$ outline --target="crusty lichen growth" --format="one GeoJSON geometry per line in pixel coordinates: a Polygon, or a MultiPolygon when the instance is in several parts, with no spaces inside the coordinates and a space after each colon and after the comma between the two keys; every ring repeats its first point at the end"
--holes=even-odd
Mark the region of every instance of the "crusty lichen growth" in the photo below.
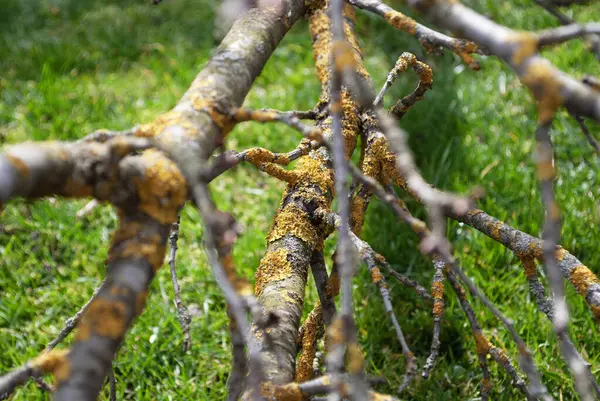
{"type": "Polygon", "coordinates": [[[301,341],[300,341],[302,349],[297,361],[295,381],[301,383],[311,379],[313,375],[313,362],[315,358],[318,340],[323,328],[323,312],[321,303],[319,301],[304,322],[301,341]]]}
{"type": "Polygon", "coordinates": [[[9,162],[19,173],[22,177],[22,178],[26,178],[30,175],[29,169],[25,163],[19,158],[10,154],[10,152],[9,154],[10,148],[5,152],[4,156],[9,162]]]}
{"type": "Polygon", "coordinates": [[[113,339],[119,339],[123,337],[127,328],[128,320],[128,312],[126,306],[122,301],[102,298],[95,299],[84,314],[78,326],[77,341],[86,341],[92,333],[113,339]]]}
{"type": "Polygon", "coordinates": [[[431,294],[434,300],[433,313],[434,317],[440,317],[443,315],[444,307],[444,301],[443,301],[445,289],[443,283],[436,281],[432,283],[431,294]]]}
{"type": "Polygon", "coordinates": [[[154,272],[161,268],[163,263],[166,250],[166,245],[158,233],[145,230],[143,230],[140,224],[134,221],[129,221],[123,217],[123,212],[119,210],[120,220],[120,225],[114,235],[111,249],[109,253],[108,261],[109,263],[115,260],[128,258],[137,259],[145,259],[151,266],[154,272]]]}
{"type": "Polygon", "coordinates": [[[288,251],[284,248],[280,248],[273,251],[268,251],[261,261],[260,265],[255,274],[255,293],[257,296],[261,295],[267,284],[287,278],[292,274],[292,267],[287,258],[288,256],[288,251]]]}
{"type": "Polygon", "coordinates": [[[416,21],[409,17],[395,10],[392,10],[385,13],[384,17],[390,24],[396,28],[412,35],[416,34],[417,29],[417,25],[416,21]]]}
{"type": "Polygon", "coordinates": [[[299,238],[314,248],[319,244],[319,234],[316,228],[307,213],[294,203],[289,203],[276,213],[273,225],[267,237],[269,243],[277,240],[289,235],[299,238]]]}
{"type": "Polygon", "coordinates": [[[41,354],[30,363],[31,367],[43,373],[51,373],[54,375],[55,381],[58,384],[64,381],[69,376],[71,368],[70,363],[67,357],[68,353],[68,350],[53,349],[53,350],[41,354]]]}
{"type": "Polygon", "coordinates": [[[528,32],[520,32],[509,36],[506,40],[506,42],[511,44],[514,43],[516,49],[513,53],[512,58],[512,62],[515,66],[519,66],[526,60],[533,55],[538,51],[538,47],[539,39],[535,34],[528,32]]]}
{"type": "Polygon", "coordinates": [[[303,397],[303,394],[298,385],[298,383],[291,383],[283,385],[278,385],[268,382],[262,383],[262,394],[266,401],[302,401],[303,397]]]}
{"type": "MultiPolygon", "coordinates": [[[[153,122],[139,126],[135,133],[136,136],[157,138],[167,128],[176,126],[182,128],[181,133],[191,138],[197,133],[196,129],[183,113],[174,110],[163,114],[156,118],[153,122]]],[[[169,136],[166,134],[165,138],[169,136]]]]}
{"type": "Polygon", "coordinates": [[[187,185],[184,177],[174,162],[164,156],[161,152],[152,149],[143,153],[141,157],[144,165],[146,167],[142,177],[136,177],[134,180],[140,202],[139,208],[159,223],[164,224],[170,224],[176,221],[178,212],[185,202],[187,198],[187,185]]]}
{"type": "Polygon", "coordinates": [[[524,256],[520,258],[520,259],[523,266],[524,272],[525,275],[528,280],[533,278],[533,277],[537,276],[537,268],[535,259],[531,256],[524,256]]]}
{"type": "Polygon", "coordinates": [[[528,65],[526,71],[521,77],[522,82],[531,90],[538,103],[538,120],[542,125],[550,122],[564,101],[562,93],[562,85],[556,75],[552,70],[548,62],[541,60],[535,60],[528,65]]]}
{"type": "Polygon", "coordinates": [[[363,371],[364,361],[364,357],[361,349],[359,345],[355,343],[349,343],[347,349],[347,371],[352,374],[359,374],[363,371]]]}

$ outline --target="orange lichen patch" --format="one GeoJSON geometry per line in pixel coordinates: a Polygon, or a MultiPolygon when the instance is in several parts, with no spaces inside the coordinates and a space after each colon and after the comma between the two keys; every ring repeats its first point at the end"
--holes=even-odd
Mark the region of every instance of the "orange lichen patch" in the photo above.
{"type": "Polygon", "coordinates": [[[374,267],[370,270],[372,281],[375,284],[377,284],[383,281],[383,276],[379,268],[375,267],[374,267]]]}
{"type": "Polygon", "coordinates": [[[116,339],[122,338],[126,330],[128,322],[128,312],[124,303],[120,301],[116,301],[99,298],[94,300],[85,313],[78,327],[77,341],[86,341],[92,333],[105,337],[116,339]]]}
{"type": "Polygon", "coordinates": [[[440,299],[435,299],[434,301],[434,305],[432,311],[433,316],[438,318],[442,316],[444,312],[444,305],[443,301],[439,300],[440,299]]]}
{"type": "Polygon", "coordinates": [[[145,307],[148,295],[148,291],[144,290],[139,293],[136,297],[136,302],[135,311],[136,315],[140,315],[145,307]]]}
{"type": "Polygon", "coordinates": [[[23,178],[27,178],[30,174],[28,166],[19,158],[10,154],[11,153],[5,153],[4,156],[8,161],[19,173],[23,178]]]}
{"type": "Polygon", "coordinates": [[[254,110],[241,108],[237,108],[232,114],[233,119],[239,122],[245,121],[268,122],[276,121],[280,115],[276,111],[270,110],[254,110]]]}
{"type": "Polygon", "coordinates": [[[436,281],[432,283],[431,294],[434,300],[433,313],[434,317],[442,317],[444,309],[444,304],[443,299],[445,291],[444,286],[441,282],[436,281]]]}
{"type": "Polygon", "coordinates": [[[322,305],[318,301],[314,308],[306,319],[303,326],[303,335],[301,340],[302,350],[296,365],[296,372],[295,381],[301,383],[311,379],[313,375],[313,369],[312,364],[315,357],[319,333],[323,324],[323,316],[322,305]]]}
{"type": "Polygon", "coordinates": [[[168,127],[173,126],[182,126],[186,128],[193,128],[193,126],[184,116],[181,112],[175,111],[170,111],[161,115],[152,122],[151,123],[140,125],[135,134],[136,136],[143,137],[156,137],[168,127]]]}
{"type": "Polygon", "coordinates": [[[347,353],[347,369],[349,373],[353,374],[357,374],[362,372],[364,363],[364,357],[359,345],[355,343],[348,344],[347,353]]]}
{"type": "Polygon", "coordinates": [[[473,42],[468,41],[464,40],[456,40],[453,50],[463,61],[464,63],[468,65],[471,69],[476,71],[480,69],[480,63],[471,55],[477,52],[478,48],[477,44],[473,42]]]}
{"type": "Polygon", "coordinates": [[[351,69],[353,70],[357,68],[357,61],[354,56],[352,47],[350,43],[346,41],[342,40],[333,41],[332,48],[333,53],[335,58],[335,67],[337,71],[341,73],[346,69],[351,69]]]}
{"type": "Polygon", "coordinates": [[[273,282],[285,279],[291,276],[292,272],[292,266],[287,258],[289,252],[284,248],[280,248],[273,251],[268,251],[261,261],[259,266],[255,274],[255,283],[254,292],[256,296],[260,296],[267,285],[273,282]]]}
{"type": "Polygon", "coordinates": [[[261,390],[262,394],[267,401],[301,401],[303,398],[303,394],[299,387],[298,383],[290,383],[283,385],[278,385],[268,382],[263,382],[261,390]]]}
{"type": "Polygon", "coordinates": [[[54,349],[50,351],[43,353],[34,359],[30,363],[31,367],[43,373],[51,373],[55,371],[59,366],[68,362],[67,356],[69,351],[65,350],[54,349]]]}
{"type": "Polygon", "coordinates": [[[328,340],[326,345],[329,352],[329,347],[333,345],[342,344],[344,340],[343,326],[344,322],[340,317],[336,317],[328,328],[327,331],[327,340],[328,340]]]}
{"type": "Polygon", "coordinates": [[[175,163],[166,157],[159,151],[151,149],[145,152],[141,156],[146,166],[143,177],[136,177],[134,180],[140,201],[140,209],[157,221],[162,224],[169,224],[176,221],[179,209],[183,206],[187,198],[187,185],[185,179],[175,163]]]}
{"type": "Polygon", "coordinates": [[[431,294],[434,299],[442,299],[444,296],[445,289],[443,284],[438,281],[436,281],[432,283],[432,285],[431,294]]]}
{"type": "Polygon", "coordinates": [[[369,391],[369,401],[392,401],[396,399],[393,396],[386,394],[379,393],[374,391],[369,391]]]}
{"type": "Polygon", "coordinates": [[[494,222],[495,221],[490,221],[488,225],[489,233],[490,237],[491,237],[497,241],[501,241],[501,231],[504,226],[504,224],[502,221],[498,221],[494,222]]]}
{"type": "Polygon", "coordinates": [[[555,174],[554,167],[551,161],[542,161],[537,163],[536,164],[536,174],[538,179],[542,181],[546,181],[551,180],[554,178],[555,174]]]}
{"type": "Polygon", "coordinates": [[[246,154],[246,159],[253,164],[266,163],[275,163],[283,165],[287,165],[290,161],[288,156],[285,154],[276,154],[272,152],[267,149],[257,147],[249,150],[246,154]]]}
{"type": "Polygon", "coordinates": [[[154,272],[158,271],[162,266],[166,250],[166,245],[161,242],[161,237],[157,234],[153,234],[147,238],[137,239],[128,241],[121,246],[112,248],[109,254],[109,263],[118,258],[133,258],[137,259],[142,258],[146,259],[151,266],[154,272]]]}
{"type": "Polygon", "coordinates": [[[276,214],[273,225],[266,239],[270,243],[286,236],[289,235],[299,238],[314,248],[318,245],[319,238],[316,227],[311,222],[306,212],[293,203],[290,203],[276,214]]]}
{"type": "Polygon", "coordinates": [[[66,196],[79,197],[88,197],[93,195],[93,187],[82,182],[76,181],[72,177],[68,177],[63,187],[62,191],[66,196]]]}
{"type": "Polygon", "coordinates": [[[522,82],[531,90],[538,103],[538,121],[543,124],[551,121],[559,107],[562,105],[564,99],[561,93],[562,85],[556,75],[547,62],[541,60],[537,60],[530,63],[526,71],[521,77],[522,82]]]}
{"type": "Polygon", "coordinates": [[[528,58],[537,52],[539,39],[536,35],[529,32],[521,32],[513,35],[506,39],[506,43],[515,43],[517,47],[512,56],[512,62],[515,66],[519,66],[528,58]]]}
{"type": "Polygon", "coordinates": [[[197,110],[207,112],[210,116],[215,125],[221,130],[221,134],[225,135],[231,131],[237,122],[227,113],[222,112],[215,104],[213,99],[207,98],[203,95],[195,95],[192,100],[193,107],[197,110]]]}
{"type": "Polygon", "coordinates": [[[299,159],[296,168],[297,174],[302,177],[302,182],[306,184],[315,184],[325,193],[329,191],[333,191],[334,180],[332,171],[326,167],[322,161],[312,157],[309,155],[299,159]]]}
{"type": "Polygon", "coordinates": [[[55,381],[58,384],[65,381],[70,376],[71,370],[71,365],[69,359],[67,358],[68,350],[60,350],[54,349],[50,351],[43,353],[31,362],[31,367],[45,373],[51,373],[54,375],[55,381]]]}
{"type": "Polygon", "coordinates": [[[595,284],[600,284],[600,281],[590,269],[581,263],[570,270],[569,279],[574,286],[581,295],[585,296],[590,285],[595,284]]]}
{"type": "Polygon", "coordinates": [[[417,26],[416,21],[409,17],[399,12],[394,10],[390,10],[384,14],[384,18],[393,26],[397,29],[401,30],[412,35],[416,34],[417,26]]]}
{"type": "Polygon", "coordinates": [[[340,288],[340,278],[339,274],[332,274],[329,278],[326,285],[325,291],[325,295],[329,298],[333,298],[339,294],[340,288]]]}
{"type": "Polygon", "coordinates": [[[298,174],[294,171],[288,170],[276,164],[272,163],[251,163],[253,164],[262,171],[273,177],[290,184],[295,184],[298,180],[298,174]]]}
{"type": "Polygon", "coordinates": [[[530,256],[525,256],[520,258],[522,264],[524,269],[525,276],[529,279],[534,278],[537,274],[537,268],[536,263],[534,258],[530,256]]]}
{"type": "Polygon", "coordinates": [[[492,346],[488,339],[485,337],[481,331],[477,331],[473,333],[476,346],[476,351],[479,355],[483,355],[483,356],[487,355],[492,346]]]}

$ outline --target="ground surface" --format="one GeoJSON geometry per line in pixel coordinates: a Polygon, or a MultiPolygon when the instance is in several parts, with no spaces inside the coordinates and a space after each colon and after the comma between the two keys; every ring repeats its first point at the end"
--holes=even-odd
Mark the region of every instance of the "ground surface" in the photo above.
{"type": "MultiPolygon", "coordinates": [[[[0,144],[26,140],[77,139],[99,127],[122,129],[150,120],[173,105],[209,57],[217,42],[213,35],[214,3],[210,0],[169,0],[154,8],[149,0],[3,0],[0,24],[0,144]]],[[[442,57],[424,56],[434,70],[434,89],[403,120],[424,176],[440,187],[466,193],[478,183],[487,190],[481,208],[523,230],[539,236],[542,214],[531,155],[535,125],[535,105],[509,70],[493,58],[482,59],[482,71],[474,73],[463,67],[455,56],[448,54],[442,57]]],[[[2,373],[36,355],[89,297],[102,278],[107,246],[116,221],[110,207],[103,205],[81,220],[74,215],[87,201],[44,200],[28,204],[17,200],[8,206],[0,220],[0,368],[2,373]]],[[[223,399],[230,362],[227,321],[224,302],[206,264],[197,213],[189,207],[182,212],[183,227],[177,263],[185,302],[193,312],[191,352],[181,353],[182,336],[177,321],[168,269],[163,269],[154,281],[146,310],[129,333],[115,363],[119,400],[186,400],[223,399]]],[[[468,228],[450,224],[448,230],[460,262],[475,281],[511,317],[534,352],[545,381],[558,399],[576,399],[548,324],[529,296],[526,281],[515,257],[484,236],[468,228]]],[[[563,244],[599,275],[598,174],[600,164],[573,121],[563,111],[553,131],[558,165],[557,195],[564,214],[563,244]]],[[[239,270],[250,279],[264,251],[265,237],[284,186],[249,166],[240,166],[211,185],[221,208],[232,212],[247,229],[234,249],[239,270]]],[[[306,22],[301,23],[287,36],[258,79],[245,104],[253,108],[311,109],[319,94],[306,22]]],[[[430,381],[418,380],[403,396],[410,400],[472,399],[478,397],[480,374],[467,322],[452,296],[442,326],[442,355],[430,381]]],[[[378,390],[393,393],[403,374],[403,358],[374,287],[363,269],[355,283],[357,321],[370,375],[385,375],[391,384],[378,390]]],[[[428,286],[432,275],[430,263],[418,253],[416,238],[393,219],[382,203],[374,202],[369,209],[364,236],[396,269],[428,286]]],[[[368,68],[378,87],[398,55],[407,50],[423,55],[417,43],[371,16],[360,14],[358,26],[368,68]]],[[[430,307],[400,285],[392,284],[392,297],[409,343],[422,364],[428,353],[432,326],[430,307]]],[[[471,2],[478,10],[513,28],[540,29],[557,24],[531,1],[488,1],[471,2]]],[[[235,150],[260,145],[280,152],[292,149],[300,137],[285,126],[242,124],[232,134],[227,145],[235,150]]],[[[570,290],[573,338],[600,376],[600,344],[593,321],[582,300],[570,290]]],[[[546,54],[557,65],[578,78],[587,73],[600,75],[599,63],[585,53],[582,41],[575,41],[546,54]]],[[[474,303],[486,334],[516,355],[505,330],[478,303],[474,303]]],[[[491,363],[494,387],[492,400],[520,399],[504,373],[491,363]]],[[[415,86],[413,73],[406,73],[388,97],[388,104],[415,86]]],[[[49,399],[31,383],[15,395],[14,400],[49,399]]],[[[575,17],[586,22],[600,15],[600,5],[575,8],[575,17]]],[[[305,310],[309,310],[317,296],[310,287],[305,310]]],[[[409,204],[421,217],[423,211],[409,204]]]]}

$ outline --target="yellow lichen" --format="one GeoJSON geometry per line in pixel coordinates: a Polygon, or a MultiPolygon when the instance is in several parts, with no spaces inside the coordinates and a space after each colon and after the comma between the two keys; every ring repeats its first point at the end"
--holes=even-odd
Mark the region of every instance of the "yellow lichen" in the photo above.
{"type": "Polygon", "coordinates": [[[363,368],[364,362],[364,357],[359,345],[355,343],[348,344],[347,353],[347,370],[352,374],[357,374],[361,373],[363,368]]]}
{"type": "Polygon", "coordinates": [[[528,58],[537,52],[538,48],[538,43],[539,39],[536,35],[529,32],[521,32],[513,35],[509,37],[506,41],[509,43],[515,43],[517,47],[512,56],[512,62],[515,66],[519,66],[528,58]]]}
{"type": "Polygon", "coordinates": [[[474,338],[476,346],[476,352],[480,355],[487,355],[491,347],[491,344],[487,338],[481,332],[481,331],[478,331],[474,332],[474,338]]]}
{"type": "Polygon", "coordinates": [[[28,166],[19,158],[10,154],[11,153],[5,153],[4,156],[8,161],[19,173],[22,177],[23,178],[27,178],[30,174],[28,166]]]}
{"type": "Polygon", "coordinates": [[[524,270],[525,276],[529,279],[536,276],[537,274],[537,267],[534,258],[529,256],[523,256],[525,257],[521,257],[521,262],[523,266],[524,270]]]}
{"type": "Polygon", "coordinates": [[[76,181],[72,177],[68,177],[63,187],[62,191],[65,196],[78,197],[88,197],[93,195],[93,190],[92,186],[85,184],[87,183],[76,181]]]}
{"type": "Polygon", "coordinates": [[[593,284],[600,284],[600,281],[590,269],[581,263],[570,270],[569,275],[569,279],[573,285],[581,295],[586,296],[589,286],[593,284]]]}
{"type": "Polygon", "coordinates": [[[295,381],[301,383],[311,379],[313,375],[313,368],[312,364],[316,354],[316,350],[319,331],[323,323],[322,305],[318,301],[314,308],[306,319],[303,326],[304,327],[302,339],[301,338],[302,349],[296,365],[296,370],[295,381]]]}
{"type": "Polygon", "coordinates": [[[174,126],[181,126],[185,128],[185,131],[194,131],[193,125],[187,120],[181,112],[175,111],[170,111],[161,115],[152,122],[150,123],[139,126],[135,134],[136,136],[145,137],[155,137],[162,133],[167,127],[174,126]]]}
{"type": "Polygon", "coordinates": [[[255,285],[254,292],[256,296],[260,296],[266,286],[273,282],[285,279],[291,276],[292,272],[292,266],[287,258],[288,252],[285,248],[280,248],[273,251],[268,251],[261,261],[259,266],[255,274],[255,285]]]}
{"type": "Polygon", "coordinates": [[[293,236],[302,240],[314,248],[318,245],[319,237],[316,229],[310,220],[306,212],[293,203],[290,203],[276,214],[273,225],[267,237],[269,243],[289,235],[293,236]]]}
{"type": "Polygon", "coordinates": [[[384,17],[390,24],[396,28],[412,35],[416,34],[417,26],[416,21],[397,11],[393,10],[387,11],[384,15],[384,17]]]}
{"type": "Polygon", "coordinates": [[[227,113],[220,111],[218,107],[216,107],[214,100],[206,97],[202,94],[193,97],[192,100],[193,106],[196,110],[201,111],[207,112],[211,118],[213,122],[220,130],[222,135],[225,135],[231,131],[237,122],[227,113]]]}
{"type": "Polygon", "coordinates": [[[263,382],[261,390],[262,394],[267,401],[301,401],[303,398],[303,394],[298,385],[298,383],[290,383],[283,385],[278,385],[268,382],[263,382]]]}
{"type": "Polygon", "coordinates": [[[86,311],[78,327],[77,341],[86,341],[92,333],[105,337],[116,339],[122,338],[125,333],[127,326],[127,310],[124,302],[97,298],[92,303],[86,311]]]}
{"type": "Polygon", "coordinates": [[[330,81],[330,70],[329,66],[330,62],[330,48],[332,37],[330,27],[330,21],[324,9],[319,9],[311,13],[309,20],[310,33],[313,40],[313,54],[317,71],[317,75],[319,80],[323,85],[330,81]]]}
{"type": "Polygon", "coordinates": [[[43,353],[31,362],[32,367],[44,373],[52,373],[57,384],[64,382],[70,376],[71,370],[71,365],[69,359],[67,358],[68,350],[60,350],[54,349],[50,351],[43,353]]]}
{"type": "Polygon", "coordinates": [[[364,216],[368,201],[366,198],[359,194],[352,198],[351,209],[351,218],[352,232],[358,235],[362,230],[364,222],[364,216]]]}
{"type": "Polygon", "coordinates": [[[334,180],[332,171],[326,167],[322,161],[310,156],[306,156],[299,159],[296,169],[298,175],[302,177],[302,182],[305,184],[315,184],[325,193],[329,191],[333,191],[334,180]]]}
{"type": "Polygon", "coordinates": [[[538,121],[543,124],[550,122],[559,108],[562,104],[564,99],[561,93],[562,88],[562,84],[547,62],[540,60],[536,60],[528,65],[527,70],[521,77],[522,81],[532,92],[538,103],[538,121]]]}
{"type": "Polygon", "coordinates": [[[375,284],[377,284],[383,281],[383,276],[381,272],[378,267],[374,267],[370,270],[372,282],[375,284]]]}
{"type": "Polygon", "coordinates": [[[120,246],[112,248],[109,254],[109,263],[116,259],[121,259],[130,258],[137,259],[142,258],[148,261],[154,272],[158,271],[162,266],[166,250],[166,245],[162,243],[160,236],[158,234],[154,234],[149,237],[131,240],[126,242],[120,246]]]}
{"type": "Polygon", "coordinates": [[[187,198],[187,185],[185,179],[180,171],[174,163],[160,152],[156,150],[149,150],[143,153],[142,158],[146,166],[143,177],[136,177],[134,180],[140,201],[140,209],[157,221],[162,224],[170,224],[176,221],[179,209],[183,206],[187,198]]]}
{"type": "Polygon", "coordinates": [[[148,291],[144,290],[139,293],[136,297],[136,304],[135,309],[136,315],[140,315],[145,307],[148,295],[148,291]]]}

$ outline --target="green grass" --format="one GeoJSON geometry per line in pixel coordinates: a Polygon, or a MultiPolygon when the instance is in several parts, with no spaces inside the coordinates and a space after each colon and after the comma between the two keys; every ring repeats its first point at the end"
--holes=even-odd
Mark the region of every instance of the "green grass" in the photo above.
{"type": "MultiPolygon", "coordinates": [[[[170,0],[155,8],[146,0],[101,2],[88,0],[4,0],[0,17],[0,144],[27,140],[76,139],[100,127],[122,129],[145,122],[173,106],[215,48],[213,20],[215,4],[212,0],[170,0]]],[[[543,217],[532,159],[535,107],[531,97],[508,68],[492,57],[482,58],[481,72],[465,70],[456,56],[448,54],[441,57],[423,55],[434,70],[434,88],[403,120],[422,173],[438,187],[465,193],[479,184],[487,191],[480,207],[524,231],[539,236],[543,217]]],[[[0,372],[5,372],[35,356],[91,294],[103,276],[106,251],[116,220],[109,206],[101,206],[81,220],[74,215],[87,202],[58,200],[16,201],[7,206],[0,220],[0,372]]],[[[152,400],[223,399],[231,359],[225,303],[210,273],[201,244],[202,230],[196,210],[187,206],[183,212],[178,266],[183,299],[194,313],[192,325],[193,348],[186,355],[181,352],[182,337],[176,314],[168,269],[162,269],[152,284],[148,305],[129,333],[115,363],[119,400],[152,400]]],[[[512,320],[535,354],[544,380],[557,398],[577,399],[547,320],[538,312],[516,258],[486,237],[466,227],[451,223],[447,229],[460,264],[512,320]]],[[[572,119],[563,110],[552,131],[560,174],[555,190],[564,215],[562,243],[594,271],[599,274],[598,181],[599,162],[572,119]]],[[[246,228],[234,251],[239,272],[251,279],[265,248],[265,238],[284,185],[248,166],[240,166],[211,184],[220,208],[232,212],[246,228]]],[[[306,22],[302,22],[290,32],[262,72],[245,103],[253,108],[311,109],[321,91],[315,77],[306,22]]],[[[403,396],[415,400],[476,399],[481,376],[467,321],[451,295],[442,327],[442,354],[430,380],[417,380],[403,396]]],[[[389,393],[401,382],[404,360],[376,290],[363,267],[355,281],[356,316],[369,374],[385,375],[391,384],[377,389],[389,393]]],[[[432,275],[431,264],[417,250],[417,239],[377,200],[369,208],[364,237],[400,271],[428,286],[432,275]]],[[[360,13],[357,30],[362,40],[367,67],[378,87],[402,51],[424,55],[417,42],[383,24],[378,18],[360,13]]],[[[428,353],[432,327],[430,306],[391,281],[393,302],[409,343],[422,364],[428,353]]],[[[468,1],[480,11],[515,29],[543,29],[557,24],[532,2],[468,1]]],[[[284,126],[246,123],[234,129],[227,146],[236,150],[261,145],[280,152],[294,148],[300,137],[284,126]]],[[[600,345],[595,339],[598,331],[583,301],[569,287],[573,339],[600,375],[600,345]]],[[[586,74],[600,75],[598,63],[586,52],[582,41],[575,41],[544,53],[561,69],[579,78],[586,74]]],[[[473,302],[485,333],[514,357],[517,353],[505,330],[477,301],[473,302]]],[[[521,399],[504,373],[491,362],[494,387],[491,398],[501,400],[521,399]]],[[[416,78],[407,72],[387,97],[388,103],[412,89],[416,78]]],[[[31,383],[16,393],[14,400],[49,399],[31,383]]],[[[600,15],[599,5],[574,8],[574,17],[587,22],[600,15]]],[[[305,309],[309,311],[317,296],[311,283],[305,309]]],[[[409,202],[415,213],[423,218],[423,209],[409,202]]],[[[329,240],[327,250],[330,255],[334,243],[329,240]]]]}

